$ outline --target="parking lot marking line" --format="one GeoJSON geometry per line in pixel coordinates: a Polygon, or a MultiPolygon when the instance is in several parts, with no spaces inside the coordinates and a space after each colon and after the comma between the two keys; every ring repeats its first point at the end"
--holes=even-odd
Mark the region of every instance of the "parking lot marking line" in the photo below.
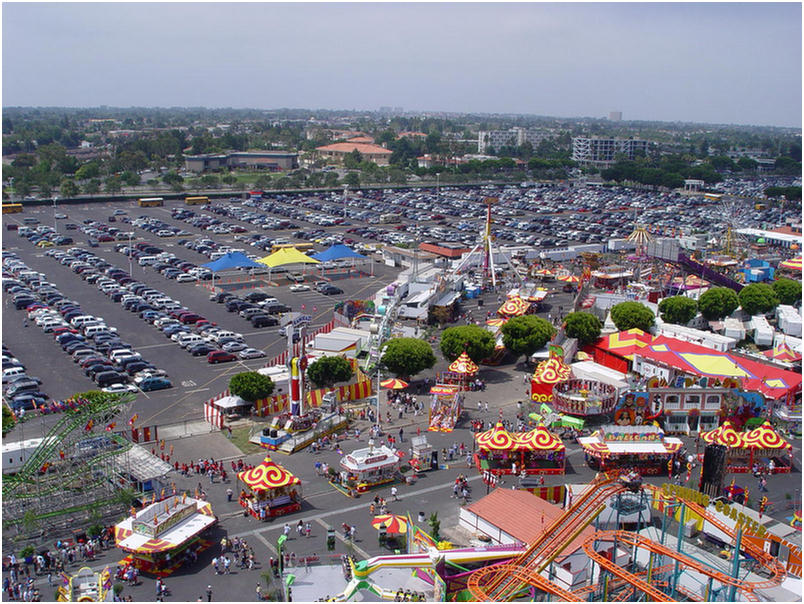
{"type": "Polygon", "coordinates": [[[200,388],[192,390],[188,390],[186,393],[186,394],[195,393],[205,391],[207,391],[211,389],[208,387],[204,388],[200,388]]]}
{"type": "Polygon", "coordinates": [[[270,542],[260,533],[255,533],[255,537],[265,545],[274,555],[278,555],[278,552],[275,546],[270,542]]]}

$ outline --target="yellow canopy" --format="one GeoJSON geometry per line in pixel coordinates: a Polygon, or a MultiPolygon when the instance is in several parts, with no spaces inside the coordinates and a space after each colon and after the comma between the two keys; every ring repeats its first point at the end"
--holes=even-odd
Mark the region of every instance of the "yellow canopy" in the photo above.
{"type": "Polygon", "coordinates": [[[272,268],[288,264],[307,263],[319,263],[319,261],[312,258],[301,252],[295,248],[282,248],[276,252],[256,261],[272,268]]]}

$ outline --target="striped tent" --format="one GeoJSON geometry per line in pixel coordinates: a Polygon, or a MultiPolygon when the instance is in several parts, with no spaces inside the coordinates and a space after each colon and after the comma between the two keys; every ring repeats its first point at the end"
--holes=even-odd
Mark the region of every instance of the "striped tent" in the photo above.
{"type": "Polygon", "coordinates": [[[802,257],[801,256],[785,261],[779,263],[779,268],[784,268],[800,272],[802,271],[802,257]]]}
{"type": "Polygon", "coordinates": [[[515,296],[505,301],[499,309],[498,308],[497,314],[510,317],[517,316],[521,316],[525,314],[530,306],[530,303],[518,296],[515,296]]]}
{"type": "Polygon", "coordinates": [[[469,356],[466,351],[465,351],[448,366],[448,371],[455,373],[466,375],[472,375],[478,372],[479,368],[472,360],[469,356]]]}

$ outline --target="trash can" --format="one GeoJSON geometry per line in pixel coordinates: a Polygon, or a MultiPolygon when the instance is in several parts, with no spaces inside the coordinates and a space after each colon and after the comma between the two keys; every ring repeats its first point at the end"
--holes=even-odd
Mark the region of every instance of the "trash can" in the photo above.
{"type": "Polygon", "coordinates": [[[380,526],[378,534],[378,539],[380,547],[384,546],[387,540],[387,531],[386,527],[382,526],[380,526]]]}
{"type": "Polygon", "coordinates": [[[335,547],[335,531],[332,527],[327,530],[327,547],[328,551],[334,551],[335,547]]]}
{"type": "Polygon", "coordinates": [[[426,520],[425,513],[420,511],[418,514],[418,522],[420,523],[424,523],[426,520]]]}

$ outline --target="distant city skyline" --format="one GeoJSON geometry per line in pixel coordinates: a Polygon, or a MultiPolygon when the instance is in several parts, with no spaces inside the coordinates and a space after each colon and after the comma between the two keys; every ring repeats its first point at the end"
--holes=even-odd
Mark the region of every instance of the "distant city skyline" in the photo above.
{"type": "Polygon", "coordinates": [[[3,106],[133,107],[283,108],[376,111],[383,107],[401,107],[410,112],[486,113],[603,118],[620,111],[624,120],[802,127],[801,3],[482,3],[350,4],[328,3],[7,3],[3,5],[3,106]]]}

